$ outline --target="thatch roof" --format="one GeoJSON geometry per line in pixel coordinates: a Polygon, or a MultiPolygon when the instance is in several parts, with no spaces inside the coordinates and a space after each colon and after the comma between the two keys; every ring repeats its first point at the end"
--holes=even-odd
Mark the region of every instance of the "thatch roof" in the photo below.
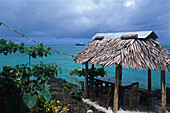
{"type": "Polygon", "coordinates": [[[126,67],[127,68],[131,67],[135,69],[139,68],[145,70],[145,69],[162,70],[166,70],[170,69],[170,51],[169,51],[162,46],[155,40],[151,38],[143,40],[139,39],[135,39],[107,38],[100,38],[102,39],[92,40],[85,48],[85,49],[80,52],[74,59],[76,63],[85,64],[87,61],[89,64],[102,65],[111,67],[115,64],[121,64],[121,65],[126,67]]]}

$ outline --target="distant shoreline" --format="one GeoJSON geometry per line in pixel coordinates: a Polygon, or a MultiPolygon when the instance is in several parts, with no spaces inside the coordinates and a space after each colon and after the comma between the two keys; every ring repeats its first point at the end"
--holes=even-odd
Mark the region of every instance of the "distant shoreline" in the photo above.
{"type": "MultiPolygon", "coordinates": [[[[76,46],[73,44],[68,44],[66,45],[45,45],[48,46],[76,46]]],[[[164,46],[170,46],[170,45],[161,45],[164,46]]],[[[27,46],[32,46],[30,45],[24,44],[27,46]]],[[[37,45],[35,44],[34,44],[32,45],[37,45]]],[[[86,47],[86,44],[85,45],[86,47]]]]}

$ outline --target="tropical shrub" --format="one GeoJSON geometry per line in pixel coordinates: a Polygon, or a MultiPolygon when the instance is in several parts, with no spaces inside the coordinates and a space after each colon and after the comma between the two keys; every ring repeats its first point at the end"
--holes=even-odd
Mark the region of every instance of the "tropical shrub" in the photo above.
{"type": "MultiPolygon", "coordinates": [[[[0,74],[0,102],[1,100],[0,106],[2,106],[0,110],[0,112],[8,112],[12,111],[23,112],[29,112],[30,109],[34,108],[38,101],[37,97],[41,96],[45,101],[45,102],[49,103],[51,99],[50,85],[47,84],[49,78],[57,76],[58,72],[62,73],[61,72],[61,70],[55,63],[51,63],[45,64],[41,62],[39,63],[41,64],[32,65],[32,67],[28,67],[27,64],[19,65],[13,66],[15,67],[9,66],[5,66],[4,65],[3,70],[0,74]],[[29,80],[30,76],[34,76],[35,80],[29,80]],[[15,106],[17,107],[13,107],[13,105],[15,106]]],[[[42,44],[34,46],[25,47],[24,43],[18,44],[14,43],[11,41],[6,41],[5,39],[1,39],[0,42],[0,53],[2,53],[5,55],[9,54],[14,53],[18,50],[21,53],[27,55],[27,54],[33,58],[41,57],[45,56],[47,57],[48,53],[50,56],[52,52],[50,47],[48,48],[42,44]]]]}
{"type": "Polygon", "coordinates": [[[53,75],[57,75],[57,72],[62,69],[58,69],[57,65],[53,63],[54,64],[43,64],[41,61],[40,65],[32,65],[32,69],[31,69],[25,65],[17,65],[13,67],[11,66],[5,66],[4,65],[3,70],[0,74],[0,78],[3,79],[4,79],[9,82],[13,82],[17,87],[20,92],[18,92],[22,98],[24,102],[27,106],[27,107],[31,108],[35,105],[37,100],[36,96],[38,95],[42,95],[47,102],[49,102],[51,98],[50,87],[51,86],[46,83],[46,80],[50,78],[55,76],[53,75]],[[29,77],[33,75],[36,79],[28,81],[27,77],[29,77]],[[50,70],[48,71],[46,71],[46,68],[47,66],[47,70],[50,70]],[[51,70],[48,69],[51,68],[51,70]],[[43,71],[44,69],[44,72],[41,71],[43,71]],[[49,76],[44,76],[47,75],[49,76]],[[42,69],[43,67],[43,70],[42,69]]]}
{"type": "Polygon", "coordinates": [[[72,90],[69,94],[74,98],[80,100],[81,100],[83,96],[82,95],[82,91],[80,90],[72,90]]]}
{"type": "Polygon", "coordinates": [[[66,87],[64,87],[63,90],[63,92],[68,93],[69,91],[70,90],[66,87]]]}
{"type": "Polygon", "coordinates": [[[45,64],[42,62],[39,63],[41,64],[32,65],[32,72],[34,73],[33,76],[36,77],[39,82],[43,82],[47,81],[51,78],[53,78],[58,75],[58,71],[60,74],[62,73],[61,68],[56,65],[58,64],[52,63],[45,64]]]}
{"type": "Polygon", "coordinates": [[[63,86],[68,87],[66,88],[72,89],[76,87],[76,84],[72,82],[68,82],[70,83],[64,83],[63,86]]]}
{"type": "Polygon", "coordinates": [[[59,100],[58,101],[52,100],[50,102],[46,102],[42,97],[43,96],[38,96],[37,99],[38,97],[38,101],[36,105],[32,108],[32,112],[35,113],[66,113],[69,109],[68,110],[66,106],[65,108],[59,100]]]}
{"type": "Polygon", "coordinates": [[[80,80],[74,76],[69,76],[74,79],[75,79],[75,81],[79,83],[82,91],[84,91],[84,81],[80,80]]]}
{"type": "MultiPolygon", "coordinates": [[[[70,75],[74,80],[75,78],[75,82],[76,80],[81,86],[82,91],[84,91],[84,81],[80,80],[74,76],[77,75],[80,77],[84,76],[85,78],[85,68],[80,69],[82,68],[73,68],[73,70],[70,70],[70,75]]],[[[88,75],[95,77],[99,77],[97,76],[105,77],[103,76],[107,75],[107,73],[104,69],[104,67],[100,67],[102,68],[97,68],[91,69],[93,68],[88,69],[88,75]]]]}
{"type": "Polygon", "coordinates": [[[73,98],[80,100],[81,100],[82,96],[82,90],[81,90],[77,87],[75,83],[71,82],[72,83],[65,83],[62,85],[66,87],[63,88],[63,92],[70,94],[73,98]]]}
{"type": "Polygon", "coordinates": [[[40,57],[46,56],[47,58],[48,53],[50,56],[53,52],[51,51],[51,47],[47,47],[41,43],[40,45],[32,46],[28,46],[26,47],[24,43],[19,44],[17,43],[12,42],[11,40],[7,41],[6,39],[1,39],[0,42],[0,53],[3,53],[5,55],[13,53],[11,52],[15,53],[18,49],[19,51],[19,52],[26,55],[30,55],[32,58],[36,58],[37,56],[40,57]]]}
{"type": "MultiPolygon", "coordinates": [[[[99,77],[97,76],[105,77],[103,76],[107,75],[107,73],[104,69],[104,67],[100,67],[102,68],[94,68],[94,72],[92,68],[88,69],[88,75],[93,75],[95,77],[99,77]]],[[[70,70],[70,75],[78,75],[79,77],[84,76],[85,76],[85,68],[80,69],[82,68],[73,68],[73,70],[70,70]]]]}
{"type": "Polygon", "coordinates": [[[13,42],[10,40],[8,41],[4,39],[1,39],[0,42],[0,53],[3,53],[4,55],[11,54],[13,52],[14,53],[18,50],[21,52],[19,53],[24,53],[24,48],[25,50],[24,43],[21,43],[21,45],[18,44],[13,42]]]}
{"type": "Polygon", "coordinates": [[[36,58],[37,56],[40,57],[46,56],[47,57],[48,53],[50,55],[54,52],[51,51],[51,47],[46,48],[46,46],[41,44],[41,45],[32,46],[28,46],[25,50],[25,54],[28,55],[29,55],[33,58],[36,58]]]}

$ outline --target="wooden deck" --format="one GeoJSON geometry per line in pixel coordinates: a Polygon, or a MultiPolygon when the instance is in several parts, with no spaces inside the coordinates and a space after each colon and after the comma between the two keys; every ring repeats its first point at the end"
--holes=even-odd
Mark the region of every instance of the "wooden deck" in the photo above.
{"type": "MultiPolygon", "coordinates": [[[[121,105],[120,104],[118,113],[160,113],[161,107],[161,100],[156,100],[152,99],[149,106],[147,105],[143,105],[139,103],[138,106],[136,106],[132,108],[129,107],[129,103],[125,103],[127,104],[125,106],[121,105]]],[[[87,104],[95,110],[95,113],[112,113],[113,107],[113,101],[110,101],[110,105],[109,109],[105,109],[107,108],[105,106],[101,106],[99,105],[100,101],[99,97],[98,97],[94,100],[96,101],[91,101],[91,99],[82,99],[83,102],[87,104]]],[[[170,105],[167,105],[167,113],[169,113],[170,111],[170,105]]]]}

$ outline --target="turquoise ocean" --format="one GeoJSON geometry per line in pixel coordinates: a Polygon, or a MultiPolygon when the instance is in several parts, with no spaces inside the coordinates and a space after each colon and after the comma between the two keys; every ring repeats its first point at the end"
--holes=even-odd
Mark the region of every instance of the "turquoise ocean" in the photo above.
{"type": "MultiPolygon", "coordinates": [[[[75,80],[70,77],[69,72],[74,68],[81,68],[86,66],[84,65],[75,63],[72,57],[61,54],[55,53],[52,54],[47,57],[46,57],[34,59],[32,57],[31,62],[31,64],[37,64],[41,61],[45,63],[50,63],[55,62],[62,70],[62,74],[58,74],[57,78],[62,78],[67,80],[69,82],[75,82],[75,80]]],[[[122,73],[122,79],[128,81],[133,82],[137,82],[138,80],[140,88],[146,88],[147,90],[148,85],[147,80],[148,82],[147,75],[147,70],[143,71],[144,70],[136,70],[131,68],[129,69],[123,68],[122,73]]],[[[17,64],[24,64],[28,63],[28,55],[23,56],[23,55],[18,52],[14,53],[16,54],[13,54],[6,56],[2,54],[0,54],[0,71],[2,71],[3,67],[3,66],[7,65],[14,66],[17,64]]],[[[56,45],[58,46],[50,46],[54,49],[59,51],[64,52],[68,54],[75,55],[79,52],[83,50],[85,46],[71,46],[65,45],[67,46],[56,45]]],[[[152,80],[152,90],[159,89],[161,88],[160,83],[161,76],[161,71],[153,71],[151,72],[152,80]]],[[[115,66],[111,68],[109,67],[105,67],[105,68],[107,72],[107,76],[114,77],[115,77],[115,66]]],[[[170,87],[170,72],[166,71],[166,86],[169,87],[170,87]]],[[[170,51],[170,45],[166,46],[163,46],[170,51]]],[[[81,80],[85,80],[84,77],[80,77],[76,76],[81,80]]],[[[99,67],[101,66],[97,66],[95,67],[99,67]]],[[[89,66],[91,66],[90,64],[89,66]]]]}

